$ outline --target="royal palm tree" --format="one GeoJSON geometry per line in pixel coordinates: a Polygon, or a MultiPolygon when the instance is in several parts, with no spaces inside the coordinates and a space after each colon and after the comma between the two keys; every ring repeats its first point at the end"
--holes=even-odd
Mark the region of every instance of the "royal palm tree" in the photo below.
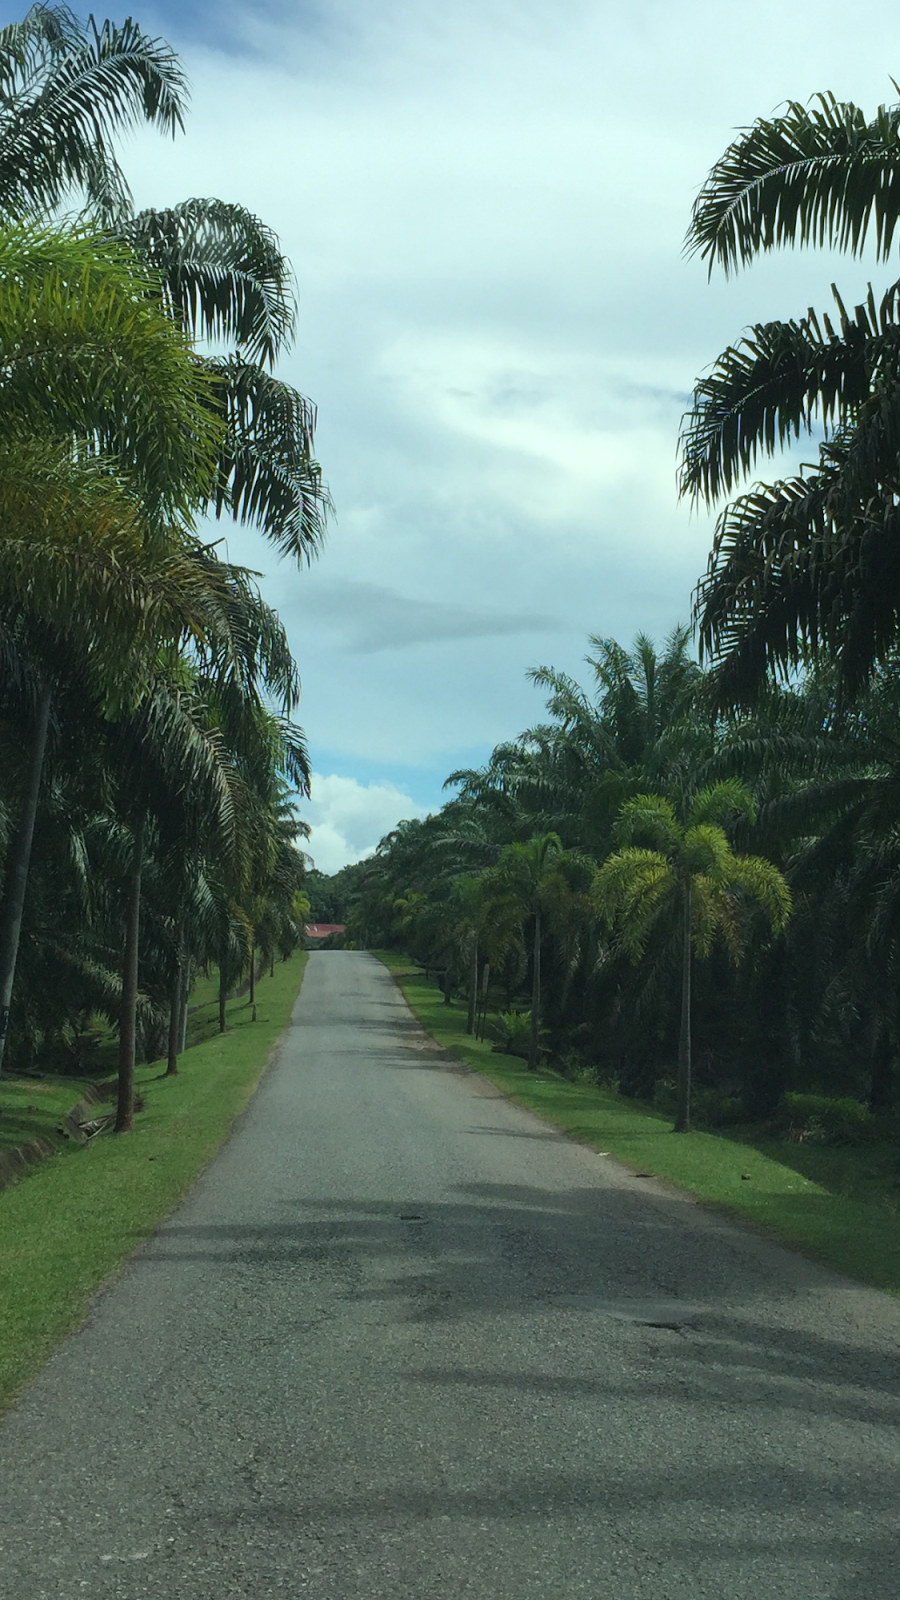
{"type": "Polygon", "coordinates": [[[689,1131],[691,1090],[691,972],[693,955],[704,958],[721,938],[737,960],[744,940],[747,907],[757,903],[775,933],[784,927],[792,905],[787,883],[774,865],[761,857],[735,854],[722,824],[740,815],[753,815],[750,793],[734,780],[701,792],[693,799],[682,822],[669,801],[660,795],[641,795],[624,803],[615,829],[619,848],[598,868],[593,887],[594,905],[609,927],[617,930],[624,950],[635,964],[644,957],[651,934],[664,919],[671,922],[681,938],[681,1004],[675,1132],[689,1131]]]}

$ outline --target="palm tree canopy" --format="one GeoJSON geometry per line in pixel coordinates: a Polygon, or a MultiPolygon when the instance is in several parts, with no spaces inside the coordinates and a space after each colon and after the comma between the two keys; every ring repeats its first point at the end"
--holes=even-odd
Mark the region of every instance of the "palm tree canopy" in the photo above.
{"type": "Polygon", "coordinates": [[[722,824],[741,815],[752,819],[755,813],[750,793],[737,780],[725,780],[696,794],[685,823],[680,823],[670,802],[660,795],[638,795],[624,804],[615,830],[621,847],[604,861],[595,874],[592,896],[594,906],[608,926],[617,928],[623,949],[633,962],[640,961],[664,913],[676,919],[689,889],[691,942],[698,956],[707,956],[719,938],[737,960],[743,945],[747,906],[757,904],[775,933],[784,927],[792,910],[789,886],[773,863],[761,857],[735,854],[722,824]]]}
{"type": "Polygon", "coordinates": [[[198,367],[184,333],[154,303],[153,282],[123,245],[85,233],[51,231],[28,225],[0,228],[0,432],[25,431],[78,440],[79,450],[102,454],[133,482],[146,505],[166,514],[190,515],[211,485],[222,427],[211,405],[208,381],[198,367]]]}
{"type": "Polygon", "coordinates": [[[130,190],[110,145],[114,135],[144,122],[173,135],[182,128],[187,94],[185,77],[174,53],[162,40],[149,38],[130,18],[121,25],[81,23],[66,5],[34,4],[22,20],[0,29],[0,214],[20,216],[51,212],[72,190],[80,191],[103,223],[115,225],[131,208],[130,190]]]}

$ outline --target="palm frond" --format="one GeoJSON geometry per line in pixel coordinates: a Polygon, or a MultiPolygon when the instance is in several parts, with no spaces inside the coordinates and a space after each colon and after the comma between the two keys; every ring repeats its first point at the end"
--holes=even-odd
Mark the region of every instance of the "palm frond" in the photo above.
{"type": "Polygon", "coordinates": [[[838,317],[819,316],[811,309],[804,319],[754,325],[737,346],[729,347],[695,388],[692,408],[682,422],[680,492],[709,503],[732,491],[740,479],[753,469],[761,453],[769,455],[820,425],[827,431],[847,423],[882,384],[892,395],[900,363],[900,292],[894,283],[877,305],[870,284],[867,299],[850,313],[833,287],[838,317]]]}
{"type": "Polygon", "coordinates": [[[882,259],[890,253],[900,211],[900,107],[881,107],[870,121],[859,107],[826,93],[817,96],[809,107],[792,100],[779,116],[758,120],[732,143],[712,169],[696,201],[687,238],[687,248],[707,260],[711,272],[716,263],[728,272],[774,247],[811,244],[860,253],[874,224],[874,247],[882,259]]]}
{"type": "Polygon", "coordinates": [[[300,393],[257,366],[234,359],[205,363],[216,387],[216,412],[226,427],[215,488],[208,502],[217,517],[224,513],[256,524],[285,555],[310,562],[321,548],[332,506],[319,466],[312,455],[316,409],[300,393]]]}
{"type": "Polygon", "coordinates": [[[292,271],[274,233],[246,207],[212,198],[193,198],[167,210],[143,210],[122,226],[123,236],[160,279],[166,304],[194,335],[237,345],[246,361],[270,364],[291,339],[296,315],[292,271]]]}

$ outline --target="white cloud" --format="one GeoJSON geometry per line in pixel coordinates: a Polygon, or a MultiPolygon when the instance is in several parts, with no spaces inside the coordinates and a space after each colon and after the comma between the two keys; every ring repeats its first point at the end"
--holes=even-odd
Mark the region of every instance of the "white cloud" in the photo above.
{"type": "Polygon", "coordinates": [[[351,778],[335,775],[323,776],[313,773],[311,798],[304,806],[304,816],[311,826],[311,837],[307,848],[320,871],[331,874],[347,864],[361,860],[372,853],[383,836],[401,820],[425,815],[424,809],[416,805],[408,794],[390,782],[362,784],[351,778]]]}
{"type": "MultiPolygon", "coordinates": [[[[141,134],[125,157],[139,202],[165,205],[186,195],[215,193],[247,203],[278,231],[298,273],[301,315],[297,347],[280,369],[319,403],[318,449],[339,513],[319,566],[298,575],[247,533],[228,537],[233,555],[267,571],[266,593],[285,617],[304,679],[303,717],[315,764],[412,766],[433,776],[436,804],[446,771],[541,718],[542,705],[524,672],[539,661],[577,674],[591,631],[629,639],[639,627],[659,636],[690,615],[691,590],[705,566],[712,526],[674,498],[678,420],[695,378],[746,323],[826,304],[832,279],[855,301],[868,275],[885,284],[885,270],[800,251],[773,255],[731,280],[708,281],[702,264],[681,254],[694,194],[737,127],[824,87],[873,109],[891,90],[892,63],[870,41],[896,36],[894,6],[871,0],[861,27],[841,0],[820,0],[813,31],[803,8],[756,0],[749,42],[747,9],[713,0],[632,0],[459,0],[450,8],[408,0],[267,0],[247,6],[159,1],[142,19],[182,48],[195,95],[186,137],[170,144],[141,134]]],[[[319,852],[362,854],[377,842],[379,824],[357,844],[334,817],[320,818],[319,852]]]]}

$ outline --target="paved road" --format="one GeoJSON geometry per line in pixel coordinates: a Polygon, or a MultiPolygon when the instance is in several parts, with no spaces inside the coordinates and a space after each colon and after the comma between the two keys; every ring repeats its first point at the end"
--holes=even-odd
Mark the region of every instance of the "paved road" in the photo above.
{"type": "Polygon", "coordinates": [[[96,1301],[88,1326],[68,1341],[0,1428],[0,1594],[10,1600],[284,1600],[570,1600],[832,1600],[898,1600],[900,1504],[900,1306],[768,1246],[555,1135],[471,1076],[452,1070],[418,1030],[383,968],[364,953],[313,954],[289,1039],[233,1139],[161,1233],[96,1301]]]}

